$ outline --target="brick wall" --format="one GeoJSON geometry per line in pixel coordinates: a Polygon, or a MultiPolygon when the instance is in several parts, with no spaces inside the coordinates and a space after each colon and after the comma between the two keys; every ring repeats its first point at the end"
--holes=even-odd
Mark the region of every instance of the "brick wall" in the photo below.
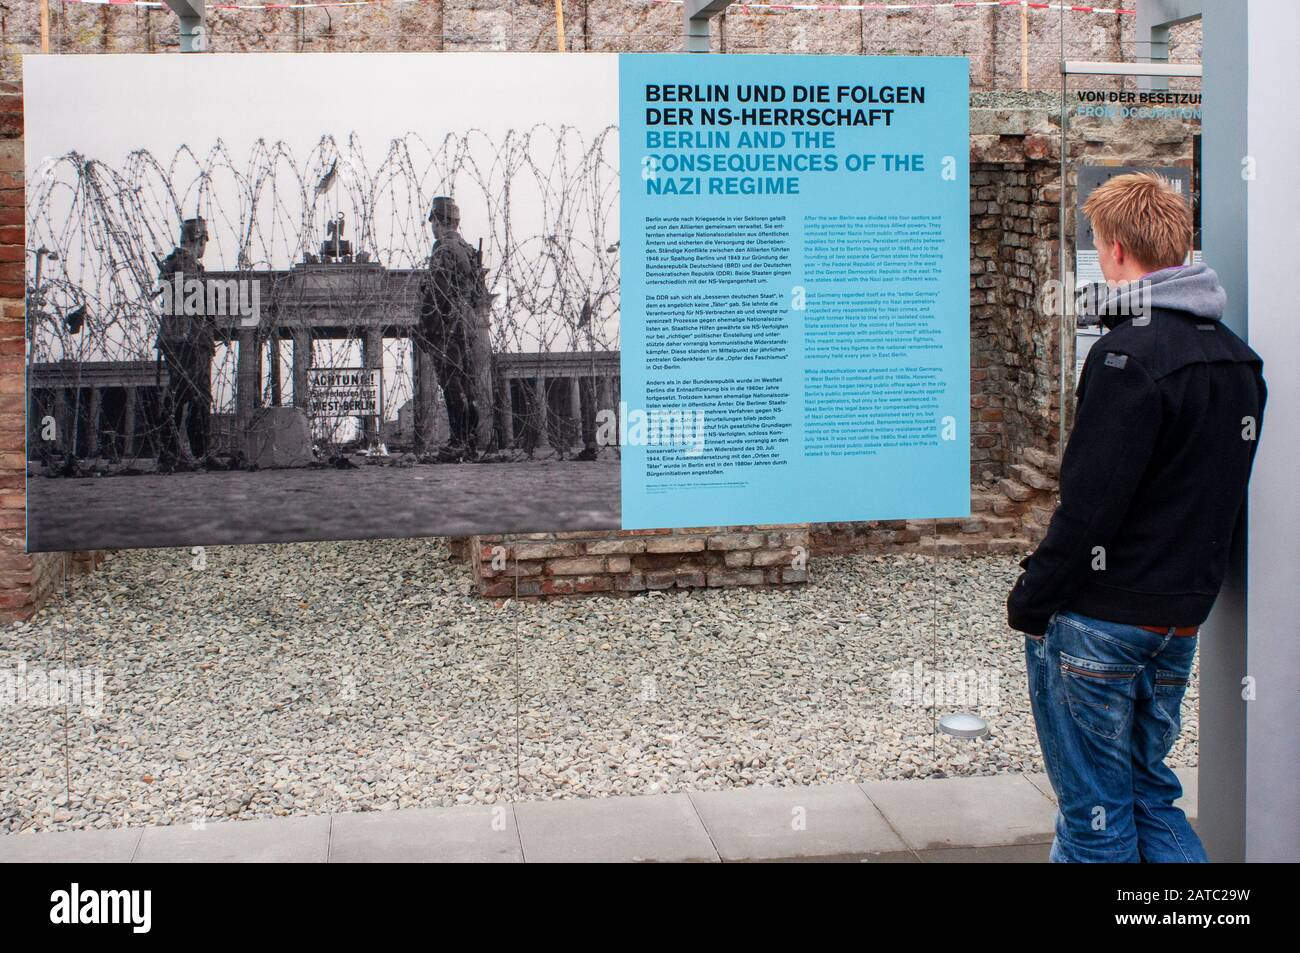
{"type": "Polygon", "coordinates": [[[456,551],[470,559],[476,593],[483,597],[533,599],[595,594],[629,595],[648,590],[699,588],[791,586],[806,583],[808,560],[825,554],[913,552],[939,556],[1026,552],[1042,537],[1056,505],[1058,465],[1054,454],[1026,447],[1009,456],[1007,476],[972,486],[970,515],[961,518],[619,531],[603,531],[472,537],[456,551]]]}
{"type": "Polygon", "coordinates": [[[25,316],[23,165],[21,90],[13,84],[0,83],[0,622],[29,616],[68,576],[94,568],[100,554],[72,553],[29,555],[25,553],[25,462],[24,400],[25,316]]]}
{"type": "Polygon", "coordinates": [[[1016,452],[1028,446],[1053,451],[1057,442],[1059,325],[1054,317],[1043,314],[1037,301],[1040,291],[1058,269],[1056,236],[1058,212],[1052,189],[1060,175],[1057,166],[1045,162],[1028,160],[1005,162],[973,162],[971,170],[971,474],[973,482],[1004,476],[1016,452]]]}
{"type": "Polygon", "coordinates": [[[487,598],[532,598],[590,594],[629,595],[648,590],[748,586],[779,586],[806,582],[809,533],[805,527],[763,525],[603,532],[572,532],[472,537],[470,552],[477,593],[487,598]]]}

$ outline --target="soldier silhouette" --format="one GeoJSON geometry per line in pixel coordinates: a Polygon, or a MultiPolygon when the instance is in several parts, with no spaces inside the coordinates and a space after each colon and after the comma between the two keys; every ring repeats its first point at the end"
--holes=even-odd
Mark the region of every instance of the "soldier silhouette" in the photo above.
{"type": "Polygon", "coordinates": [[[477,447],[476,432],[481,412],[491,413],[491,408],[477,408],[473,383],[475,374],[472,336],[476,314],[488,296],[479,254],[459,233],[460,211],[451,197],[441,196],[434,199],[429,217],[435,238],[427,273],[422,277],[420,292],[420,332],[426,342],[437,378],[444,395],[450,430],[449,442],[440,455],[445,459],[463,459],[484,448],[477,447]]]}
{"type": "MultiPolygon", "coordinates": [[[[211,397],[211,367],[215,352],[214,328],[209,317],[183,315],[179,296],[172,296],[172,314],[164,314],[161,319],[157,339],[158,359],[167,371],[168,380],[162,399],[162,415],[158,467],[160,472],[189,469],[207,454],[209,447],[211,397]]],[[[201,260],[209,237],[204,218],[184,219],[178,246],[159,264],[159,284],[171,282],[176,275],[203,280],[204,268],[201,260]]]]}

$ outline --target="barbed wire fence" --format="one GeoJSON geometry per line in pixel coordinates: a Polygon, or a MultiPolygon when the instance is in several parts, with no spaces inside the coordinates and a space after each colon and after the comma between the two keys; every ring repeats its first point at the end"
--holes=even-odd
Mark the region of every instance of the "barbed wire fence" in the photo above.
{"type": "Polygon", "coordinates": [[[207,405],[192,412],[212,417],[211,440],[192,448],[194,462],[211,464],[230,453],[229,432],[241,401],[238,323],[212,316],[169,326],[167,279],[188,264],[195,277],[255,284],[261,297],[256,340],[259,408],[289,404],[307,409],[312,438],[328,457],[360,442],[382,443],[387,434],[416,452],[444,441],[459,400],[492,419],[473,442],[473,455],[545,448],[562,455],[583,439],[575,413],[546,415],[546,368],[562,355],[566,373],[589,359],[591,374],[582,382],[581,415],[594,413],[595,380],[617,355],[619,316],[617,126],[593,132],[540,124],[496,136],[474,129],[430,141],[413,132],[389,141],[376,161],[360,137],[322,136],[304,156],[282,141],[258,139],[242,158],[221,139],[203,152],[183,144],[166,156],[136,149],[117,165],[76,151],[43,160],[28,175],[29,406],[38,419],[59,418],[57,449],[65,460],[159,455],[172,429],[187,430],[175,407],[186,400],[207,405]],[[379,368],[382,373],[382,412],[368,421],[314,412],[293,369],[293,347],[307,335],[312,370],[379,368]],[[418,348],[433,365],[439,430],[423,448],[402,418],[420,391],[418,348]],[[528,355],[536,376],[493,376],[490,396],[466,391],[487,360],[495,372],[512,356],[528,355]],[[132,370],[135,384],[152,361],[155,387],[143,386],[135,423],[128,421],[114,382],[132,370]],[[439,196],[454,202],[437,249],[431,210],[439,196]],[[183,250],[182,234],[196,218],[205,222],[206,245],[183,250]],[[474,348],[480,332],[488,351],[474,348]],[[169,345],[168,333],[187,340],[169,345]]]}

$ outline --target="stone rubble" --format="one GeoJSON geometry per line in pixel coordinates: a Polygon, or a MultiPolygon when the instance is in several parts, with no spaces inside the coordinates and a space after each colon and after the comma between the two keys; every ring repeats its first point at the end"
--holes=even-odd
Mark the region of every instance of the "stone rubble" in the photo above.
{"type": "MultiPolygon", "coordinates": [[[[103,696],[100,710],[26,705],[1,708],[0,831],[80,829],[552,798],[1042,770],[1025,691],[1022,639],[1005,628],[1003,604],[1019,554],[954,558],[904,554],[821,557],[809,563],[807,585],[790,588],[649,591],[629,598],[518,603],[476,597],[467,565],[453,560],[446,539],[208,548],[201,559],[184,549],[117,553],[28,622],[9,625],[0,644],[0,672],[102,668],[103,696]],[[938,712],[975,709],[990,721],[991,736],[971,743],[933,735],[934,710],[908,680],[935,671],[983,674],[976,697],[945,700],[938,712]]],[[[1197,694],[1192,686],[1172,764],[1196,763],[1197,694]]]]}

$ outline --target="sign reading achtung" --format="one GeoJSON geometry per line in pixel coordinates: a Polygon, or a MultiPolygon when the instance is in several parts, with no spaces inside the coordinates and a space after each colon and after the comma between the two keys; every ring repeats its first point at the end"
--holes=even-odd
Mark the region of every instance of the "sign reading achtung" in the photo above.
{"type": "Polygon", "coordinates": [[[308,415],[314,418],[382,416],[382,371],[378,368],[314,368],[309,371],[308,383],[309,389],[308,415]]]}

